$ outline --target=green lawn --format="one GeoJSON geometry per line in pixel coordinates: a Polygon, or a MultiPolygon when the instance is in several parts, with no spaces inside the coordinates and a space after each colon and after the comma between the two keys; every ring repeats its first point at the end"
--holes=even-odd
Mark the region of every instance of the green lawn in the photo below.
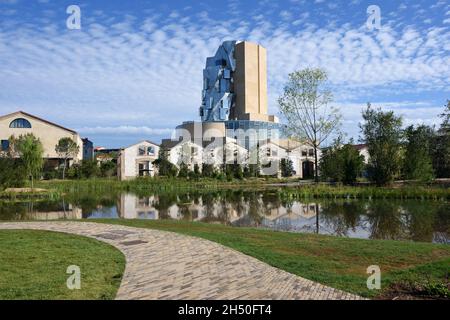
{"type": "Polygon", "coordinates": [[[447,274],[450,270],[450,245],[381,240],[370,240],[343,238],[311,234],[304,234],[259,230],[251,228],[237,228],[211,224],[161,220],[109,220],[90,220],[96,222],[165,230],[198,237],[214,241],[254,257],[273,266],[312,280],[337,288],[368,297],[389,297],[396,293],[399,285],[419,286],[429,294],[429,288],[433,289],[437,285],[441,287],[448,284],[447,274]],[[369,265],[379,265],[382,273],[382,290],[368,290],[366,284],[367,277],[366,270],[369,265]]]}
{"type": "Polygon", "coordinates": [[[125,265],[125,258],[121,252],[113,247],[97,240],[84,237],[54,232],[26,230],[0,230],[0,299],[24,299],[28,300],[41,299],[114,299],[121,280],[125,265]],[[69,290],[65,284],[70,275],[66,273],[69,265],[76,265],[80,267],[81,273],[81,290],[69,290]]]}

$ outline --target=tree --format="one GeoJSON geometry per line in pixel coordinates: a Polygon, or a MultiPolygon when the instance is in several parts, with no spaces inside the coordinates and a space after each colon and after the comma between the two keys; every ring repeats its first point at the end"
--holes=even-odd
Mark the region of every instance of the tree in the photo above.
{"type": "Polygon", "coordinates": [[[183,161],[180,165],[180,167],[178,173],[178,177],[183,178],[187,178],[189,174],[189,169],[187,165],[183,161]]]}
{"type": "Polygon", "coordinates": [[[337,131],[340,125],[341,116],[338,110],[333,107],[329,107],[329,104],[332,100],[332,93],[326,88],[327,76],[326,72],[320,69],[306,69],[302,70],[289,74],[289,80],[284,89],[284,93],[278,100],[281,113],[287,121],[287,125],[286,129],[288,134],[300,140],[304,140],[314,149],[315,165],[315,179],[318,183],[318,152],[323,142],[334,133],[337,131]]]}
{"type": "Polygon", "coordinates": [[[106,161],[101,163],[100,168],[101,175],[104,177],[111,177],[116,175],[117,173],[117,165],[115,162],[111,161],[106,161]]]}
{"type": "Polygon", "coordinates": [[[67,160],[76,156],[79,152],[79,147],[76,142],[72,139],[68,137],[65,137],[60,139],[55,147],[55,150],[60,157],[64,159],[63,167],[62,178],[64,181],[65,177],[65,173],[67,166],[67,160]]]}
{"type": "Polygon", "coordinates": [[[100,172],[100,169],[97,163],[97,161],[93,160],[82,160],[80,166],[80,172],[82,177],[87,179],[98,176],[100,172]]]}
{"type": "Polygon", "coordinates": [[[431,152],[433,168],[437,178],[450,178],[450,100],[448,100],[443,113],[439,116],[444,120],[441,124],[439,129],[435,135],[431,144],[431,152]]]}
{"type": "Polygon", "coordinates": [[[19,136],[16,140],[13,136],[10,140],[12,143],[13,152],[19,156],[21,160],[24,169],[28,177],[31,178],[31,188],[34,189],[34,178],[37,178],[43,167],[44,161],[43,157],[44,151],[41,141],[37,138],[31,133],[19,136]]]}
{"type": "Polygon", "coordinates": [[[5,157],[0,157],[0,191],[1,191],[7,188],[14,187],[23,187],[25,183],[26,179],[25,171],[24,171],[21,159],[16,159],[5,157]]]}
{"type": "Polygon", "coordinates": [[[332,146],[323,151],[320,163],[320,169],[322,178],[337,182],[342,182],[345,184],[352,184],[356,182],[358,177],[361,175],[364,167],[364,156],[360,155],[358,151],[354,146],[351,139],[349,143],[342,145],[341,140],[337,139],[332,146]]]}
{"type": "Polygon", "coordinates": [[[213,177],[216,173],[216,171],[213,164],[202,163],[202,176],[205,177],[209,177],[209,178],[213,177]]]}
{"type": "Polygon", "coordinates": [[[362,140],[367,144],[370,157],[367,169],[369,178],[378,185],[384,185],[390,183],[398,176],[401,166],[401,157],[402,121],[401,117],[396,117],[392,111],[388,112],[382,112],[381,109],[374,110],[369,103],[366,110],[364,110],[362,114],[364,122],[360,126],[363,136],[362,140]]]}
{"type": "Polygon", "coordinates": [[[290,177],[294,175],[294,171],[293,164],[292,160],[283,158],[280,163],[281,173],[282,176],[285,177],[290,177]]]}
{"type": "Polygon", "coordinates": [[[173,177],[177,176],[178,171],[177,167],[168,160],[168,150],[164,149],[160,149],[159,156],[159,158],[152,162],[158,169],[158,175],[161,176],[173,177]]]}
{"type": "Polygon", "coordinates": [[[432,160],[430,154],[430,144],[434,135],[433,129],[424,125],[419,126],[415,128],[411,125],[405,129],[405,133],[406,143],[403,170],[406,179],[426,181],[430,181],[434,178],[434,174],[432,164],[432,160]]]}
{"type": "Polygon", "coordinates": [[[358,150],[354,146],[352,141],[349,143],[344,145],[341,149],[339,153],[343,154],[341,157],[343,160],[343,177],[342,182],[345,184],[352,184],[356,182],[358,177],[362,174],[365,165],[364,160],[364,156],[360,154],[358,150]]]}

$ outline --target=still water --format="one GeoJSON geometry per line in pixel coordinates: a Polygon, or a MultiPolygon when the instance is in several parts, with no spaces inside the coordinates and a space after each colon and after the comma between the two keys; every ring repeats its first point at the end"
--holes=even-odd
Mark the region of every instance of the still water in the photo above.
{"type": "Polygon", "coordinates": [[[441,243],[450,243],[450,203],[442,201],[352,200],[289,200],[277,191],[228,191],[208,193],[179,193],[140,195],[125,193],[110,195],[80,195],[57,201],[40,201],[15,203],[7,202],[0,202],[0,220],[36,220],[113,218],[118,219],[167,219],[218,223],[238,227],[256,227],[291,232],[303,232],[325,234],[343,237],[378,239],[406,240],[441,243]]]}

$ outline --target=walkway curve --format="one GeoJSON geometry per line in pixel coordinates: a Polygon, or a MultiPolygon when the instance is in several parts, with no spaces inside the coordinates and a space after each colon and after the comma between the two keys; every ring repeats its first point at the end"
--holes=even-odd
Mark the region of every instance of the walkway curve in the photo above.
{"type": "Polygon", "coordinates": [[[165,231],[88,222],[9,222],[0,224],[0,229],[33,229],[69,233],[94,238],[112,245],[124,253],[126,260],[125,272],[116,299],[122,300],[135,299],[275,299],[338,299],[355,300],[361,297],[322,285],[270,266],[256,259],[216,243],[206,240],[165,231]]]}

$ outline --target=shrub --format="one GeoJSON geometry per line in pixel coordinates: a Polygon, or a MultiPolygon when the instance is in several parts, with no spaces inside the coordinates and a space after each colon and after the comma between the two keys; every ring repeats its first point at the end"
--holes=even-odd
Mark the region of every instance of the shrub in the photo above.
{"type": "Polygon", "coordinates": [[[189,174],[189,170],[187,165],[185,163],[181,163],[180,166],[179,172],[178,173],[178,177],[183,178],[187,178],[189,174]]]}
{"type": "Polygon", "coordinates": [[[86,178],[90,178],[99,176],[100,172],[100,168],[98,166],[96,161],[94,160],[83,160],[80,165],[81,177],[86,178]]]}
{"type": "Polygon", "coordinates": [[[293,167],[293,163],[292,160],[283,158],[282,160],[281,158],[280,168],[281,166],[281,173],[283,177],[289,177],[293,176],[295,172],[293,167]]]}
{"type": "Polygon", "coordinates": [[[342,182],[345,184],[353,184],[362,173],[364,166],[364,158],[352,144],[352,140],[349,144],[342,145],[341,147],[339,141],[337,141],[334,146],[327,149],[323,152],[320,164],[321,178],[337,182],[342,182]]]}
{"type": "Polygon", "coordinates": [[[102,162],[100,166],[100,173],[102,177],[111,177],[116,175],[117,173],[117,165],[115,162],[111,161],[105,161],[107,162],[102,162]]]}
{"type": "Polygon", "coordinates": [[[215,176],[216,174],[215,170],[214,165],[210,164],[207,164],[203,163],[202,166],[202,176],[210,178],[215,176]]]}
{"type": "Polygon", "coordinates": [[[0,158],[0,191],[12,187],[24,187],[26,180],[26,174],[20,159],[0,158]]]}

